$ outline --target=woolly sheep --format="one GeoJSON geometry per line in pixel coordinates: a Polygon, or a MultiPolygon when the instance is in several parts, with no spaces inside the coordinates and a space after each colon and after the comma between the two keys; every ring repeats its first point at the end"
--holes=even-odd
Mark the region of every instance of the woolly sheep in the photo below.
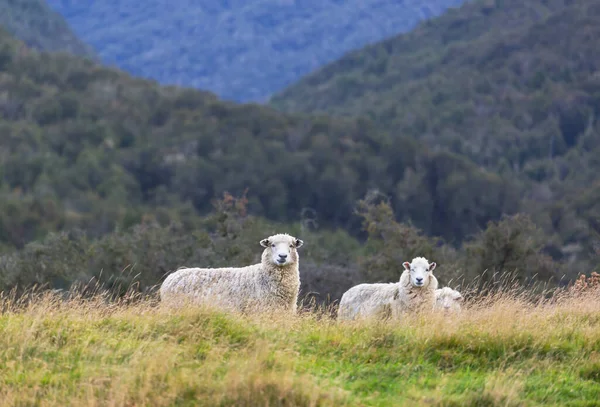
{"type": "Polygon", "coordinates": [[[264,247],[260,263],[244,267],[214,268],[182,268],[169,275],[162,284],[160,290],[161,302],[172,305],[180,305],[182,301],[188,301],[194,304],[208,304],[233,311],[244,312],[257,312],[277,309],[296,313],[298,293],[300,285],[298,248],[303,245],[303,241],[287,234],[276,234],[260,241],[260,245],[264,247]]]}
{"type": "Polygon", "coordinates": [[[378,319],[392,318],[397,320],[403,312],[425,309],[432,309],[435,301],[435,291],[438,286],[438,281],[432,273],[436,266],[435,262],[430,263],[424,257],[416,257],[410,262],[402,263],[405,269],[402,274],[398,283],[361,284],[353,287],[344,293],[340,301],[340,305],[338,309],[338,320],[350,320],[374,317],[378,319]]]}
{"type": "Polygon", "coordinates": [[[436,299],[435,305],[435,309],[439,310],[443,310],[446,312],[452,311],[453,312],[457,312],[461,310],[461,303],[463,300],[463,298],[459,291],[453,289],[449,287],[444,287],[435,291],[436,299]]]}

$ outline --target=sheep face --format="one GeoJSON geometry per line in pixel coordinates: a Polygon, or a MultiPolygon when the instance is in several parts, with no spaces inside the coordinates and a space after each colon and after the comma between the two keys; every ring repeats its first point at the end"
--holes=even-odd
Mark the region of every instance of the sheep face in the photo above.
{"type": "Polygon", "coordinates": [[[298,259],[297,251],[295,250],[303,245],[303,241],[287,234],[276,234],[260,241],[261,246],[265,247],[263,254],[263,259],[267,258],[269,262],[277,266],[282,267],[296,263],[298,259]]]}
{"type": "Polygon", "coordinates": [[[461,310],[461,304],[463,300],[462,296],[459,292],[448,287],[444,287],[443,289],[437,290],[436,295],[436,308],[444,310],[444,312],[456,312],[461,310]]]}
{"type": "Polygon", "coordinates": [[[404,262],[403,265],[406,270],[409,271],[410,277],[410,282],[412,286],[417,288],[426,287],[429,285],[431,275],[436,266],[436,262],[429,263],[426,259],[421,257],[417,257],[412,260],[412,262],[404,262]]]}

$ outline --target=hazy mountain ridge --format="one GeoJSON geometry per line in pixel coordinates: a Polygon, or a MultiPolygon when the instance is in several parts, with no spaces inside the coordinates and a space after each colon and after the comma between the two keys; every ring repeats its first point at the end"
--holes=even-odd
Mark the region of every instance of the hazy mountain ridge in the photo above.
{"type": "Polygon", "coordinates": [[[64,51],[83,56],[94,57],[94,53],[91,47],[82,42],[72,31],[69,25],[61,15],[51,9],[44,0],[0,0],[0,26],[32,47],[42,50],[51,51],[64,51]]]}
{"type": "Polygon", "coordinates": [[[347,51],[409,29],[420,20],[439,14],[449,7],[459,5],[463,0],[431,0],[426,2],[409,0],[403,2],[372,0],[366,2],[337,0],[300,2],[276,0],[232,1],[205,2],[179,1],[173,4],[155,1],[142,3],[129,0],[113,0],[104,2],[57,0],[49,0],[49,4],[66,17],[81,38],[92,44],[106,63],[114,64],[136,75],[155,79],[162,83],[184,85],[212,91],[225,98],[239,101],[264,100],[271,94],[347,51]]]}

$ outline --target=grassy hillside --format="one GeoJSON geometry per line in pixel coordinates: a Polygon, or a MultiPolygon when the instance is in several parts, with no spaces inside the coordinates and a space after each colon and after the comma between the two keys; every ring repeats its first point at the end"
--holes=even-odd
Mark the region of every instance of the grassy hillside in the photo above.
{"type": "Polygon", "coordinates": [[[114,64],[135,75],[155,79],[162,83],[190,86],[212,91],[224,98],[239,101],[259,101],[322,65],[333,60],[348,51],[412,28],[420,20],[439,14],[449,7],[459,5],[463,0],[394,1],[318,0],[297,2],[269,0],[233,1],[174,1],[167,6],[166,2],[125,0],[97,1],[48,0],[49,4],[66,18],[80,37],[94,46],[106,63],[114,64]]]}
{"type": "Polygon", "coordinates": [[[49,51],[64,51],[83,56],[94,57],[94,53],[90,47],[82,42],[71,30],[68,24],[61,15],[51,9],[44,0],[0,0],[0,26],[22,40],[30,46],[39,49],[49,51]]]}
{"type": "MultiPolygon", "coordinates": [[[[324,112],[342,116],[367,116],[392,133],[424,141],[433,149],[451,152],[470,159],[480,167],[525,184],[521,209],[533,213],[538,223],[544,226],[549,238],[556,232],[564,236],[575,252],[590,241],[588,231],[600,218],[598,200],[600,163],[596,158],[600,152],[599,99],[598,71],[600,62],[596,49],[600,46],[600,2],[596,0],[567,1],[485,1],[481,0],[451,11],[440,17],[421,24],[415,30],[348,54],[339,60],[306,77],[272,99],[271,105],[285,111],[324,112]]],[[[416,189],[425,179],[417,177],[406,184],[416,189]]],[[[493,189],[484,187],[481,194],[493,189]]]]}
{"type": "Polygon", "coordinates": [[[412,405],[466,406],[495,405],[512,406],[531,405],[595,406],[600,388],[600,331],[598,302],[583,298],[568,299],[556,304],[533,305],[510,297],[482,301],[458,316],[432,315],[408,318],[401,324],[346,324],[333,321],[314,312],[307,312],[297,317],[240,317],[207,310],[189,310],[170,313],[153,306],[153,301],[143,300],[135,305],[107,304],[100,300],[61,302],[47,296],[20,307],[9,301],[2,302],[0,347],[4,350],[0,359],[0,396],[6,406],[27,405],[61,406],[68,405],[127,405],[286,406],[389,406],[412,405]]]}

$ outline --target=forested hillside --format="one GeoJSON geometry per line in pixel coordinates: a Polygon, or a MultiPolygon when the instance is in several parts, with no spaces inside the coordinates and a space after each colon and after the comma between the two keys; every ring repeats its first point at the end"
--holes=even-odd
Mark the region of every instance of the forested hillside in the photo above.
{"type": "MultiPolygon", "coordinates": [[[[71,281],[74,277],[54,279],[52,270],[59,274],[106,270],[121,270],[133,261],[148,264],[143,270],[156,278],[146,277],[155,285],[161,274],[190,261],[251,261],[256,237],[279,230],[298,230],[298,222],[306,221],[301,233],[314,233],[313,265],[317,257],[328,264],[313,268],[317,277],[338,294],[350,281],[361,281],[349,275],[357,271],[355,241],[346,236],[362,237],[375,232],[375,240],[387,235],[385,244],[400,244],[406,248],[403,256],[396,247],[389,252],[398,257],[427,252],[440,257],[431,249],[437,245],[419,236],[418,230],[398,228],[397,232],[367,228],[356,212],[357,200],[379,194],[391,197],[390,213],[371,221],[389,226],[394,219],[411,220],[427,234],[440,236],[456,247],[493,221],[521,209],[522,186],[507,177],[484,170],[457,154],[432,150],[410,138],[377,130],[369,120],[286,115],[262,106],[224,103],[208,92],[157,85],[70,55],[38,53],[4,33],[0,35],[0,134],[0,241],[7,252],[26,247],[23,253],[0,259],[0,285],[5,274],[5,287],[35,281],[71,281]],[[213,200],[227,191],[239,197],[247,189],[248,202],[244,211],[272,222],[244,232],[246,246],[220,250],[222,232],[204,238],[206,230],[199,215],[215,215],[213,200]],[[42,246],[25,244],[42,239],[51,231],[85,230],[88,239],[112,236],[91,246],[75,236],[53,237],[42,246]],[[165,227],[175,221],[184,229],[130,232],[120,234],[133,226],[154,221],[165,227]],[[326,231],[341,227],[340,236],[327,239],[326,231]],[[190,241],[178,244],[179,250],[166,250],[183,236],[190,241]],[[147,263],[149,246],[159,258],[147,263]],[[275,226],[273,222],[287,222],[287,226],[275,226]],[[210,254],[195,248],[207,246],[210,254]],[[76,266],[91,261],[89,268],[76,266]]],[[[235,240],[242,232],[235,226],[224,234],[235,240]]],[[[527,257],[540,248],[538,239],[529,246],[527,257]]],[[[386,269],[396,276],[397,262],[390,260],[386,269]]],[[[323,282],[312,287],[325,295],[323,282]]],[[[217,213],[217,223],[227,221],[217,213]]],[[[448,255],[448,265],[457,257],[448,255]]]]}
{"type": "Polygon", "coordinates": [[[30,46],[38,49],[50,51],[66,51],[78,55],[93,57],[94,53],[91,48],[78,39],[62,16],[50,8],[44,0],[0,0],[0,26],[22,40],[30,46]]]}
{"type": "Polygon", "coordinates": [[[264,100],[272,93],[348,51],[412,28],[418,21],[439,14],[449,7],[457,6],[463,0],[408,0],[404,1],[380,0],[315,0],[298,2],[277,0],[193,1],[188,0],[168,2],[149,0],[143,2],[132,0],[93,1],[88,0],[48,0],[49,4],[69,21],[78,35],[94,47],[106,63],[113,64],[135,75],[156,79],[162,83],[190,86],[212,91],[224,98],[241,101],[264,100]]]}
{"type": "Polygon", "coordinates": [[[281,221],[296,221],[306,208],[314,212],[323,227],[343,227],[357,232],[358,226],[352,215],[355,202],[371,189],[377,188],[387,193],[401,190],[407,179],[416,176],[429,176],[428,194],[416,194],[425,201],[396,206],[402,216],[427,220],[426,231],[459,241],[504,212],[515,212],[519,206],[517,187],[501,176],[483,171],[458,155],[431,151],[405,137],[392,136],[376,130],[368,120],[332,120],[324,118],[283,115],[265,107],[224,103],[208,92],[164,87],[66,55],[41,54],[26,48],[3,33],[1,38],[0,71],[2,154],[2,205],[11,207],[12,215],[3,209],[3,242],[18,246],[66,222],[84,225],[91,231],[106,231],[144,207],[177,207],[189,202],[200,214],[211,209],[210,199],[228,191],[237,195],[249,188],[249,207],[253,214],[281,221]],[[485,185],[492,192],[482,197],[478,190],[485,185]],[[23,229],[21,216],[27,218],[29,226],[23,229]],[[436,206],[447,208],[436,212],[436,206]]]}
{"type": "MultiPolygon", "coordinates": [[[[489,1],[482,0],[451,11],[439,18],[423,23],[415,30],[354,52],[310,75],[272,99],[272,105],[284,111],[320,112],[368,117],[397,136],[408,137],[425,142],[430,148],[467,158],[478,166],[522,185],[521,208],[533,214],[537,223],[545,228],[549,241],[558,235],[564,243],[573,243],[555,251],[569,253],[585,250],[580,245],[595,245],[598,241],[591,230],[600,217],[600,162],[597,158],[600,151],[600,53],[600,0],[566,1],[489,1]]],[[[405,189],[397,192],[397,199],[405,198],[406,206],[419,205],[431,176],[413,176],[404,178],[405,189]]],[[[498,192],[498,188],[487,185],[478,190],[482,196],[498,192]]],[[[471,210],[483,213],[488,212],[478,203],[471,210]]],[[[446,201],[434,213],[448,207],[446,201]]],[[[426,218],[416,224],[423,227],[426,218]]]]}
{"type": "MultiPolygon", "coordinates": [[[[390,281],[397,278],[399,261],[423,254],[445,265],[439,273],[442,282],[462,274],[475,278],[486,270],[520,270],[521,278],[570,279],[595,267],[598,193],[594,154],[598,141],[594,111],[595,79],[579,66],[589,43],[595,41],[593,19],[598,8],[568,8],[535,27],[550,39],[560,21],[564,38],[572,38],[582,52],[570,54],[574,80],[554,87],[554,64],[539,65],[544,80],[533,103],[524,96],[496,100],[497,92],[487,95],[499,110],[486,120],[450,122],[446,127],[469,138],[476,130],[488,144],[512,136],[503,157],[485,155],[472,140],[433,131],[462,104],[460,96],[432,110],[415,111],[415,116],[432,129],[421,134],[408,124],[387,129],[368,118],[338,118],[281,113],[263,106],[225,103],[209,92],[163,86],[68,55],[38,53],[3,33],[0,38],[0,158],[0,240],[8,254],[0,258],[0,287],[25,286],[33,281],[61,286],[99,273],[121,282],[118,272],[134,264],[141,269],[145,288],[158,282],[164,273],[182,265],[203,262],[214,264],[252,262],[256,237],[284,230],[308,236],[315,243],[304,250],[303,289],[337,297],[351,284],[366,281],[390,281]],[[237,211],[253,215],[249,226],[212,202],[226,191],[238,196],[247,190],[248,201],[237,211]],[[563,131],[585,120],[585,130],[569,145],[563,131]],[[358,199],[376,202],[379,195],[390,201],[382,206],[357,204],[358,199]],[[530,212],[543,234],[524,216],[501,218],[519,212],[530,212]],[[551,155],[535,146],[550,146],[548,135],[555,135],[551,155]],[[498,138],[484,138],[489,129],[500,131],[498,138]],[[350,236],[368,239],[364,248],[350,236]],[[47,235],[52,231],[71,231],[75,234],[47,235]],[[547,97],[552,98],[551,109],[543,109],[547,97]],[[528,111],[538,105],[539,117],[528,111]],[[418,229],[395,221],[411,222],[418,229]],[[565,261],[566,269],[553,261],[565,261]]],[[[420,88],[414,87],[413,98],[420,101],[420,88]]],[[[494,72],[494,64],[481,72],[494,72]]]]}

